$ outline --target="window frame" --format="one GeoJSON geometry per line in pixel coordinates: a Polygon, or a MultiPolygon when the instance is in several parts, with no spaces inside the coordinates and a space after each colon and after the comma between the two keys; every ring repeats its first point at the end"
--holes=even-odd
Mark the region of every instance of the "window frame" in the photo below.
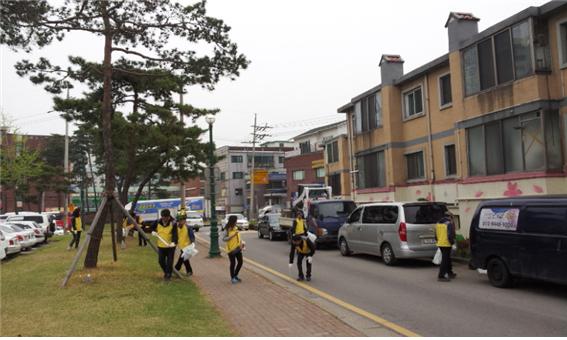
{"type": "Polygon", "coordinates": [[[244,179],[244,172],[240,171],[233,171],[232,174],[232,178],[233,180],[237,180],[244,179]],[[235,175],[240,174],[240,177],[239,177],[235,175]]]}
{"type": "Polygon", "coordinates": [[[559,66],[561,70],[567,68],[567,42],[564,43],[562,39],[561,38],[562,26],[566,27],[565,28],[565,36],[567,39],[567,18],[565,18],[557,23],[557,46],[559,66]],[[564,53],[565,55],[562,54],[564,53]]]}
{"type": "Polygon", "coordinates": [[[231,155],[231,163],[241,163],[245,162],[242,160],[244,159],[243,155],[231,155]],[[240,161],[235,161],[236,158],[236,160],[240,159],[240,161]]]}
{"type": "Polygon", "coordinates": [[[328,142],[326,145],[327,159],[327,163],[332,164],[330,163],[335,163],[339,161],[339,154],[338,139],[334,141],[328,142]]]}
{"type": "Polygon", "coordinates": [[[443,148],[444,152],[443,154],[444,156],[445,174],[445,178],[457,178],[459,173],[458,168],[458,167],[457,147],[456,143],[447,143],[449,144],[444,144],[443,148]],[[455,147],[454,148],[454,153],[455,165],[454,163],[455,172],[454,174],[450,174],[449,175],[448,170],[447,147],[451,146],[455,147]]]}
{"type": "Polygon", "coordinates": [[[438,76],[438,94],[439,106],[440,110],[446,109],[452,107],[452,90],[451,75],[450,71],[449,71],[438,76]],[[449,87],[450,91],[451,99],[449,102],[443,103],[443,90],[442,86],[441,79],[448,76],[449,78],[449,87]]]}
{"type": "Polygon", "coordinates": [[[300,181],[305,179],[305,170],[293,170],[292,173],[292,180],[296,181],[300,181]],[[301,178],[296,178],[296,173],[300,173],[302,174],[301,178]]]}
{"type": "Polygon", "coordinates": [[[315,177],[319,179],[321,178],[325,178],[326,174],[325,167],[319,167],[314,169],[315,171],[315,177]],[[320,171],[323,171],[322,176],[320,176],[320,171]]]}
{"type": "Polygon", "coordinates": [[[406,182],[410,183],[415,182],[424,181],[427,177],[427,171],[425,159],[425,152],[422,148],[418,150],[410,151],[404,153],[405,162],[406,174],[406,182]],[[420,154],[421,152],[422,157],[421,157],[423,169],[423,173],[422,177],[411,178],[410,180],[409,176],[408,157],[408,156],[416,154],[420,154]]]}
{"type": "MultiPolygon", "coordinates": [[[[407,90],[403,91],[401,96],[402,102],[402,120],[403,122],[407,121],[421,117],[425,115],[425,109],[423,91],[423,87],[424,89],[423,83],[421,83],[412,87],[407,90]],[[407,107],[406,102],[406,97],[411,93],[415,93],[419,89],[421,93],[421,110],[418,114],[417,112],[412,115],[406,115],[406,111],[407,107]]],[[[415,109],[415,95],[414,97],[414,111],[415,109]]]]}

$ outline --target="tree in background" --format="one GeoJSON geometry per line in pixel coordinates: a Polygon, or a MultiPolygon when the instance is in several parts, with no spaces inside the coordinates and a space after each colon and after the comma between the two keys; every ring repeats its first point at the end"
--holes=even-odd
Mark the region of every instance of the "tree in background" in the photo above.
{"type": "MultiPolygon", "coordinates": [[[[112,56],[118,54],[144,61],[146,68],[157,67],[183,75],[185,85],[193,85],[197,84],[210,89],[223,77],[234,77],[239,75],[239,70],[245,68],[248,62],[244,56],[238,53],[236,44],[230,41],[228,34],[230,28],[221,20],[206,16],[205,1],[200,1],[193,5],[185,6],[165,0],[119,1],[114,2],[104,1],[68,0],[57,7],[46,1],[4,1],[0,11],[0,42],[14,49],[22,49],[28,52],[52,43],[54,39],[62,41],[67,33],[77,31],[86,32],[104,38],[104,56],[102,64],[103,83],[101,108],[105,174],[105,192],[108,197],[112,197],[115,187],[115,167],[113,155],[112,132],[112,77],[114,69],[112,62],[112,56]],[[171,41],[178,38],[183,50],[173,46],[171,41]]],[[[96,267],[104,223],[100,223],[95,229],[85,261],[85,267],[96,267]]]]}

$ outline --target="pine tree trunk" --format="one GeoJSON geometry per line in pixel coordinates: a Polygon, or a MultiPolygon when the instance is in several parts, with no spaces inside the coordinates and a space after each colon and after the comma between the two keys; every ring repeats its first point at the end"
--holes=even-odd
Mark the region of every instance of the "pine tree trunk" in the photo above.
{"type": "MultiPolygon", "coordinates": [[[[112,106],[111,88],[112,74],[112,36],[110,20],[107,10],[108,3],[104,1],[100,3],[105,29],[105,42],[103,68],[103,91],[102,114],[102,129],[105,165],[105,196],[110,199],[113,196],[115,187],[115,176],[113,160],[113,154],[111,134],[112,106]]],[[[85,268],[93,268],[97,266],[98,254],[106,216],[107,208],[104,212],[100,221],[93,232],[91,241],[89,245],[84,264],[85,268]]]]}

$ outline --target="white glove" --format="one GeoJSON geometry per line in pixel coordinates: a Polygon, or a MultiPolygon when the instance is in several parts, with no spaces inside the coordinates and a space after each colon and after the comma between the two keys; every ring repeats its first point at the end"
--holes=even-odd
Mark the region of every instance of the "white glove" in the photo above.
{"type": "Polygon", "coordinates": [[[177,245],[175,243],[171,242],[169,245],[169,247],[174,247],[177,245]]]}
{"type": "Polygon", "coordinates": [[[151,235],[156,236],[157,236],[157,232],[153,231],[152,230],[151,235]]]}
{"type": "Polygon", "coordinates": [[[307,262],[311,264],[312,262],[312,257],[310,256],[307,257],[307,262]]]}
{"type": "Polygon", "coordinates": [[[289,263],[288,266],[290,269],[293,267],[293,263],[289,263]]]}

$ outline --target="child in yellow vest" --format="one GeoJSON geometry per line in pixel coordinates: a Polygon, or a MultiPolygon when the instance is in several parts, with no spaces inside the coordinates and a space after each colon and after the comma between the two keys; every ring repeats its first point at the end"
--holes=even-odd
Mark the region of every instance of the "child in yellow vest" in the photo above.
{"type": "Polygon", "coordinates": [[[298,281],[302,281],[305,279],[310,282],[311,278],[312,262],[312,257],[315,252],[315,245],[305,236],[296,235],[292,240],[292,245],[295,251],[290,254],[290,261],[289,259],[290,267],[293,263],[295,253],[297,253],[298,281]],[[304,276],[302,267],[303,259],[306,258],[306,276],[304,276]]]}
{"type": "Polygon", "coordinates": [[[226,250],[228,254],[230,262],[230,267],[231,283],[235,284],[236,283],[241,282],[241,280],[238,276],[240,270],[243,264],[242,250],[243,244],[240,235],[236,226],[237,220],[237,216],[231,214],[224,229],[223,240],[226,244],[226,250]]]}
{"type": "Polygon", "coordinates": [[[72,227],[73,238],[67,249],[70,250],[75,244],[75,248],[78,248],[79,243],[82,230],[82,223],[80,211],[80,207],[78,207],[73,211],[72,216],[72,221],[71,219],[72,227]]]}
{"type": "Polygon", "coordinates": [[[158,261],[164,273],[164,278],[167,282],[171,279],[173,270],[173,263],[175,251],[175,247],[178,241],[177,228],[168,208],[161,211],[161,218],[152,225],[152,235],[159,235],[157,243],[158,251],[158,261]],[[162,238],[166,243],[161,240],[162,238]]]}
{"type": "Polygon", "coordinates": [[[195,241],[195,237],[193,232],[193,228],[189,227],[186,223],[186,219],[187,217],[184,211],[182,211],[176,216],[177,223],[177,227],[178,241],[177,246],[180,252],[180,255],[176,264],[175,269],[179,271],[184,264],[188,276],[194,275],[192,269],[189,259],[184,259],[182,256],[182,250],[191,244],[195,241]]]}

